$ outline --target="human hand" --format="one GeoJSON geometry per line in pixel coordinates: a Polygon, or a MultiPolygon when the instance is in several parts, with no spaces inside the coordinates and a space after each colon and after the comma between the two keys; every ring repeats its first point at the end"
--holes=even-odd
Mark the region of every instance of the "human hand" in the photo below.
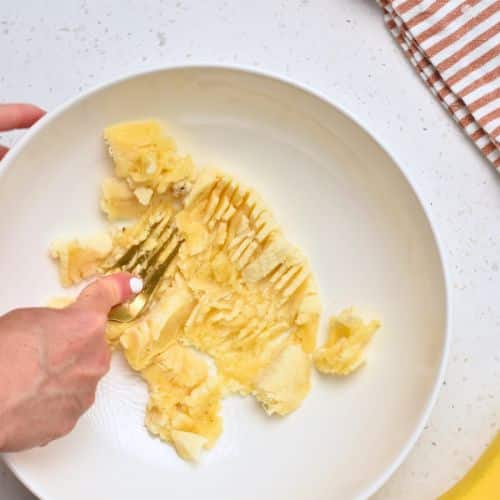
{"type": "MultiPolygon", "coordinates": [[[[20,129],[29,128],[45,114],[45,111],[35,106],[28,104],[0,104],[0,132],[4,131],[8,131],[16,129],[20,129]]],[[[9,149],[1,145],[0,146],[0,161],[9,149]]]]}
{"type": "Polygon", "coordinates": [[[98,380],[109,370],[111,353],[105,339],[105,329],[108,313],[111,307],[127,300],[139,291],[142,282],[126,273],[120,273],[96,280],[82,291],[75,303],[63,309],[35,308],[17,309],[0,317],[0,451],[16,451],[43,445],[70,432],[79,418],[93,403],[98,380]]]}

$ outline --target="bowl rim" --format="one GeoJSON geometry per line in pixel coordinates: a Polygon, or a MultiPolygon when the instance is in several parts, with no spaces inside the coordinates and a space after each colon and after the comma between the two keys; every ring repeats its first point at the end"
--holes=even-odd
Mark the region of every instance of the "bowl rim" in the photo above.
{"type": "MultiPolygon", "coordinates": [[[[126,81],[157,73],[185,70],[221,70],[252,75],[272,80],[292,87],[314,97],[344,115],[375,141],[396,166],[416,198],[424,214],[432,234],[438,255],[444,286],[445,313],[444,324],[444,345],[437,375],[419,420],[413,431],[393,461],[373,483],[364,490],[362,498],[369,498],[379,491],[405,460],[421,435],[435,405],[443,382],[448,361],[451,341],[451,322],[452,314],[449,272],[443,250],[444,246],[431,216],[415,183],[401,167],[396,155],[382,141],[375,130],[368,128],[358,114],[344,105],[334,102],[331,97],[307,84],[269,69],[258,69],[249,65],[221,63],[200,63],[192,62],[156,66],[145,70],[128,72],[122,76],[111,78],[104,82],[93,86],[71,98],[66,100],[48,112],[30,128],[25,133],[6,154],[0,163],[0,181],[15,157],[38,131],[44,127],[72,106],[96,93],[126,81]]],[[[37,490],[27,477],[4,455],[4,461],[17,478],[34,494],[37,490]]]]}

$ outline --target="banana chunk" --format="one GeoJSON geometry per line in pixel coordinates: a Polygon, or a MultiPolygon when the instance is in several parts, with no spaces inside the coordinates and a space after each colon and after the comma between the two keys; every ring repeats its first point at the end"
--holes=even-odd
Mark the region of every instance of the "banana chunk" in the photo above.
{"type": "Polygon", "coordinates": [[[329,335],[326,343],[315,352],[313,357],[316,368],[323,373],[330,374],[346,375],[358,369],[365,361],[365,353],[366,347],[380,326],[379,320],[373,320],[365,324],[362,319],[355,315],[352,308],[343,310],[339,315],[331,318],[329,326],[329,335]]]}

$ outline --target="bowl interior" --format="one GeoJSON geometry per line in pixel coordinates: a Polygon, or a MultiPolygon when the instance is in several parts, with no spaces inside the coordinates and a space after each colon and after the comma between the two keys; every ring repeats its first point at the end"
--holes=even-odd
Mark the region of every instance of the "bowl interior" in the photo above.
{"type": "Polygon", "coordinates": [[[321,342],[328,316],[349,305],[356,305],[367,318],[379,317],[383,324],[368,351],[368,364],[349,378],[330,378],[314,374],[312,391],[300,409],[285,419],[266,417],[252,399],[230,398],[223,402],[224,432],[216,446],[195,466],[180,461],[170,447],[149,436],[142,424],[147,391],[143,385],[116,353],[111,371],[101,383],[96,403],[71,435],[44,448],[6,456],[16,473],[37,495],[51,500],[100,498],[136,499],[141,493],[153,497],[239,499],[360,498],[372,492],[399,459],[420,428],[438,379],[446,345],[446,287],[438,249],[428,220],[414,192],[394,162],[372,138],[343,113],[305,90],[263,75],[222,68],[180,68],[154,72],[123,80],[84,96],[43,121],[12,154],[0,177],[0,271],[3,281],[1,312],[20,306],[42,305],[51,297],[62,293],[55,268],[46,254],[49,243],[57,237],[91,233],[105,224],[98,210],[99,183],[112,170],[101,137],[102,128],[116,121],[154,117],[163,119],[182,150],[190,152],[198,165],[218,165],[258,190],[274,211],[288,238],[302,248],[309,257],[319,283],[324,309],[321,342]]]}

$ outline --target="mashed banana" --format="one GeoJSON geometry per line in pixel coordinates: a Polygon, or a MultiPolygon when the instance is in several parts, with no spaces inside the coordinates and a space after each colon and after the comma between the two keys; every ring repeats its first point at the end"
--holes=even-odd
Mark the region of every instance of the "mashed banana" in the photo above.
{"type": "MultiPolygon", "coordinates": [[[[115,177],[105,180],[102,189],[101,207],[110,221],[133,219],[127,227],[111,227],[109,233],[99,238],[54,243],[51,255],[58,260],[62,284],[69,285],[108,269],[120,269],[128,251],[147,239],[152,248],[163,243],[175,226],[184,240],[177,255],[160,282],[146,311],[138,319],[126,324],[109,322],[107,332],[108,342],[122,351],[131,367],[141,373],[149,388],[149,399],[145,423],[150,432],[171,443],[183,459],[197,460],[202,450],[211,447],[221,433],[220,401],[229,392],[255,396],[268,414],[284,415],[298,408],[310,389],[310,375],[321,308],[316,286],[307,261],[301,252],[287,241],[271,213],[256,193],[225,173],[212,169],[197,170],[189,156],[180,155],[173,140],[165,136],[161,125],[154,120],[113,125],[105,130],[104,137],[115,166],[115,177]]],[[[328,365],[330,359],[322,349],[315,359],[321,370],[328,365]]],[[[336,363],[333,372],[340,373],[336,363]]]]}
{"type": "Polygon", "coordinates": [[[314,352],[313,358],[316,368],[320,371],[327,374],[347,375],[357,369],[365,362],[364,355],[367,346],[374,334],[380,328],[380,323],[377,319],[365,324],[361,318],[355,315],[352,308],[342,310],[338,316],[330,317],[328,338],[325,344],[314,352]]]}

